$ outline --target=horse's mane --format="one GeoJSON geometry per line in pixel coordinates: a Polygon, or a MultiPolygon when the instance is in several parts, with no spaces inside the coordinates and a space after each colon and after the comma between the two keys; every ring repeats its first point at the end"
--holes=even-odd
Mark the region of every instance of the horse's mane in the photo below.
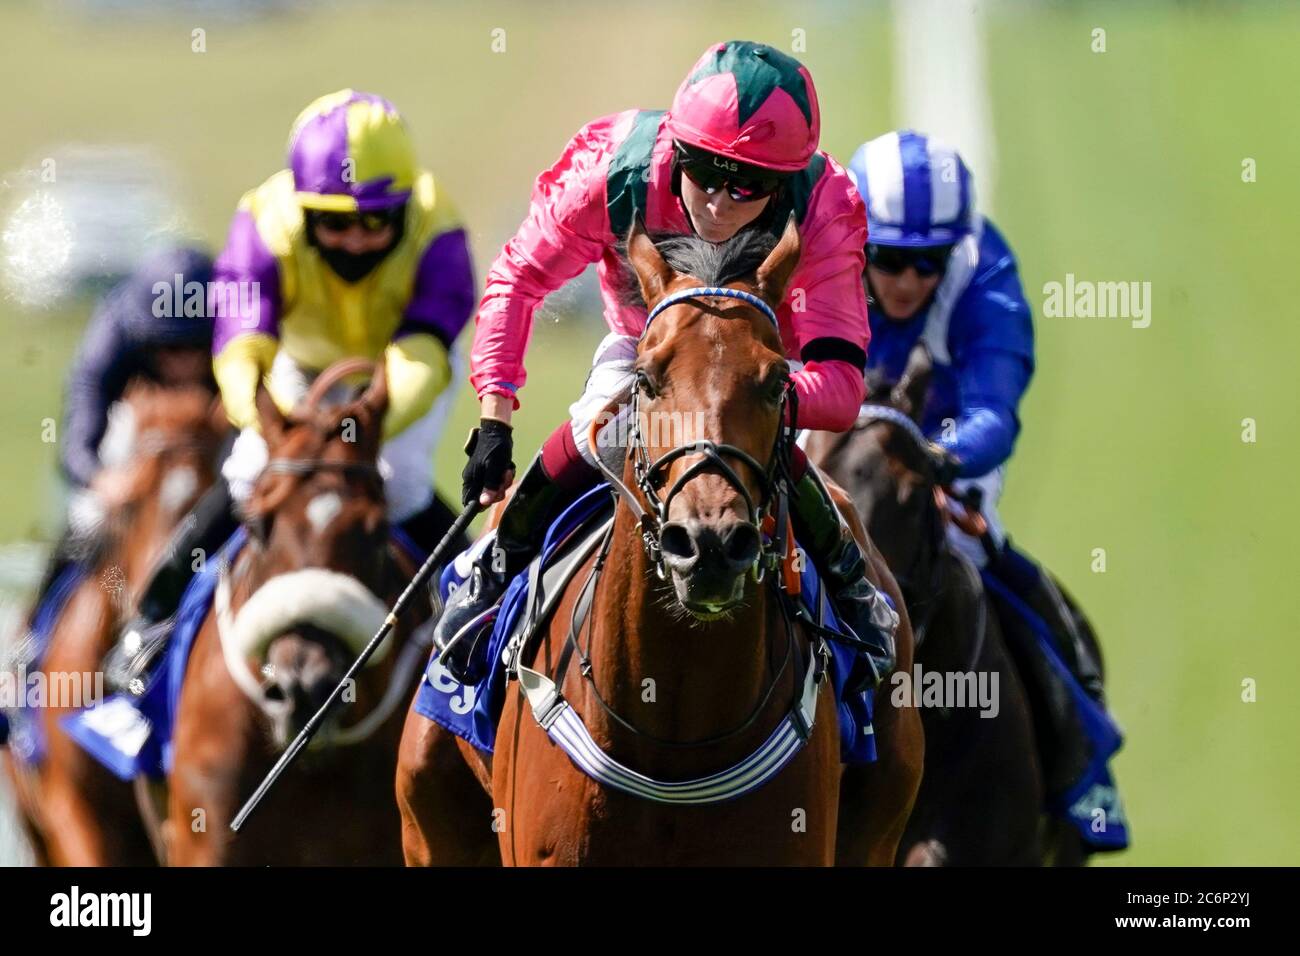
{"type": "MultiPolygon", "coordinates": [[[[751,226],[740,230],[736,235],[721,243],[710,242],[696,235],[655,234],[650,237],[663,258],[677,273],[699,279],[704,285],[721,286],[752,275],[776,246],[778,239],[767,230],[751,226]]],[[[620,289],[620,298],[625,304],[645,306],[637,278],[628,261],[625,246],[621,247],[623,267],[620,289]]]]}

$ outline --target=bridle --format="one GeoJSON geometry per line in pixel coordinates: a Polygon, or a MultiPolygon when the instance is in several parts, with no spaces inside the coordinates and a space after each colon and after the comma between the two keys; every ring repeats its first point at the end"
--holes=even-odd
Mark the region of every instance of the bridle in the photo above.
{"type": "MultiPolygon", "coordinates": [[[[431,634],[431,623],[415,632],[413,640],[403,647],[382,697],[375,707],[349,727],[335,729],[332,735],[317,742],[326,742],[333,746],[346,746],[366,741],[386,722],[403,700],[402,689],[427,652],[427,636],[431,634]]],[[[383,477],[376,463],[315,458],[275,457],[266,463],[262,472],[308,478],[323,473],[335,473],[374,482],[382,490],[383,477]]],[[[231,608],[231,589],[237,572],[227,560],[218,566],[219,579],[214,598],[219,635],[224,653],[227,636],[234,629],[234,618],[231,608]]],[[[227,656],[227,670],[234,682],[258,709],[266,710],[265,684],[252,679],[239,662],[227,656]]],[[[264,541],[266,534],[266,516],[243,515],[244,521],[254,540],[264,541]]],[[[401,573],[390,547],[384,553],[392,568],[401,573]]]]}
{"type": "MultiPolygon", "coordinates": [[[[761,582],[767,570],[778,566],[784,554],[790,482],[790,457],[797,433],[790,425],[797,417],[797,395],[787,375],[779,406],[779,426],[767,465],[735,445],[703,439],[680,444],[653,460],[640,429],[640,396],[644,375],[640,372],[632,390],[629,409],[630,421],[628,436],[636,486],[649,507],[642,506],[642,501],[598,455],[594,456],[600,469],[637,520],[646,553],[661,581],[667,577],[661,540],[672,502],[691,479],[707,471],[717,473],[739,493],[746,506],[747,522],[762,537],[762,526],[770,514],[775,518],[775,533],[759,550],[753,569],[756,581],[761,582]],[[747,467],[759,478],[761,500],[756,502],[735,468],[726,460],[729,456],[747,467]],[[702,456],[673,481],[664,498],[659,496],[669,468],[675,461],[690,455],[702,456]]],[[[731,298],[749,303],[779,330],[776,312],[761,298],[744,290],[699,285],[663,297],[650,312],[639,341],[645,338],[655,318],[674,305],[701,298],[731,298]]],[[[593,425],[593,434],[603,423],[599,417],[593,425]]]]}
{"type": "MultiPolygon", "coordinates": [[[[263,474],[281,474],[307,478],[325,472],[336,472],[346,477],[353,476],[373,481],[382,489],[383,478],[376,464],[368,462],[332,460],[316,458],[300,458],[278,457],[269,459],[263,469],[263,474]]],[[[253,513],[241,507],[241,519],[248,528],[256,542],[264,543],[267,535],[267,515],[253,513]]]]}
{"type": "Polygon", "coordinates": [[[325,471],[333,471],[348,475],[371,478],[382,481],[382,477],[377,465],[371,462],[330,460],[314,458],[273,458],[268,461],[264,469],[267,473],[274,473],[306,476],[325,471]]]}

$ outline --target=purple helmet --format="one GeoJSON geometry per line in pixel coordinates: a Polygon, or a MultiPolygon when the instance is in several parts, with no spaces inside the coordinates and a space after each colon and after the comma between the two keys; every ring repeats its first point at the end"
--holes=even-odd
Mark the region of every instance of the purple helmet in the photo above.
{"type": "Polygon", "coordinates": [[[396,207],[409,199],[416,175],[415,151],[403,119],[390,102],[378,96],[347,89],[318,98],[297,117],[290,134],[288,163],[293,173],[296,192],[304,209],[339,212],[373,211],[396,207]]]}

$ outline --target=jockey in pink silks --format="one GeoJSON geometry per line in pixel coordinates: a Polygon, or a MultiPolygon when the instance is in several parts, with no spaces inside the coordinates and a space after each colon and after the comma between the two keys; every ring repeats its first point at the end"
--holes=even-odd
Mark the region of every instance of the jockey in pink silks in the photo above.
{"type": "MultiPolygon", "coordinates": [[[[638,216],[652,236],[693,236],[710,243],[749,243],[762,254],[771,249],[793,215],[800,231],[801,257],[776,316],[793,372],[798,428],[843,431],[853,425],[864,395],[863,373],[869,330],[862,276],[867,232],[866,212],[853,182],[836,160],[818,149],[820,122],[816,90],[805,66],[767,45],[733,40],[710,47],[688,73],[668,111],[631,110],[598,119],[577,131],[553,166],[537,177],[528,216],[491,266],[477,316],[469,376],[481,403],[481,425],[470,435],[462,501],[485,505],[501,499],[514,474],[510,418],[526,380],[524,358],[535,312],[543,298],[595,262],[610,334],[598,345],[584,391],[524,473],[501,516],[493,544],[476,546],[468,580],[451,595],[434,634],[442,664],[463,683],[476,683],[484,676],[473,652],[475,622],[499,600],[507,583],[535,557],[551,519],[601,477],[587,436],[595,417],[630,393],[638,339],[647,322],[646,308],[623,295],[625,239],[638,216]]],[[[893,667],[897,613],[867,578],[864,557],[813,468],[796,452],[791,512],[797,537],[823,575],[842,619],[872,650],[862,656],[851,686],[874,687],[893,667]]],[[[696,277],[722,285],[724,277],[696,277]]]]}

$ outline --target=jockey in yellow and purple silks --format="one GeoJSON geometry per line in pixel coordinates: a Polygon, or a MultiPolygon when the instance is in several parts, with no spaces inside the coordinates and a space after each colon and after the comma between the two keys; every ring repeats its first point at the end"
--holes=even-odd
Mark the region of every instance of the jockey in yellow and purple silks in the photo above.
{"type": "Polygon", "coordinates": [[[216,261],[208,311],[216,316],[213,340],[214,370],[228,416],[240,431],[216,485],[200,502],[168,552],[175,557],[156,570],[115,660],[122,665],[109,675],[115,684],[130,685],[163,641],[190,571],[193,549],[212,553],[236,527],[233,506],[247,497],[268,456],[259,431],[255,394],[263,380],[281,409],[291,410],[320,372],[339,360],[356,357],[384,362],[389,396],[379,461],[391,521],[422,547],[431,548],[451,524],[454,516],[433,489],[433,455],[450,402],[455,340],[474,309],[475,282],[465,229],[431,172],[419,168],[407,127],[393,105],[380,97],[348,89],[321,97],[299,114],[290,134],[288,164],[240,200],[224,250],[216,261]]]}

